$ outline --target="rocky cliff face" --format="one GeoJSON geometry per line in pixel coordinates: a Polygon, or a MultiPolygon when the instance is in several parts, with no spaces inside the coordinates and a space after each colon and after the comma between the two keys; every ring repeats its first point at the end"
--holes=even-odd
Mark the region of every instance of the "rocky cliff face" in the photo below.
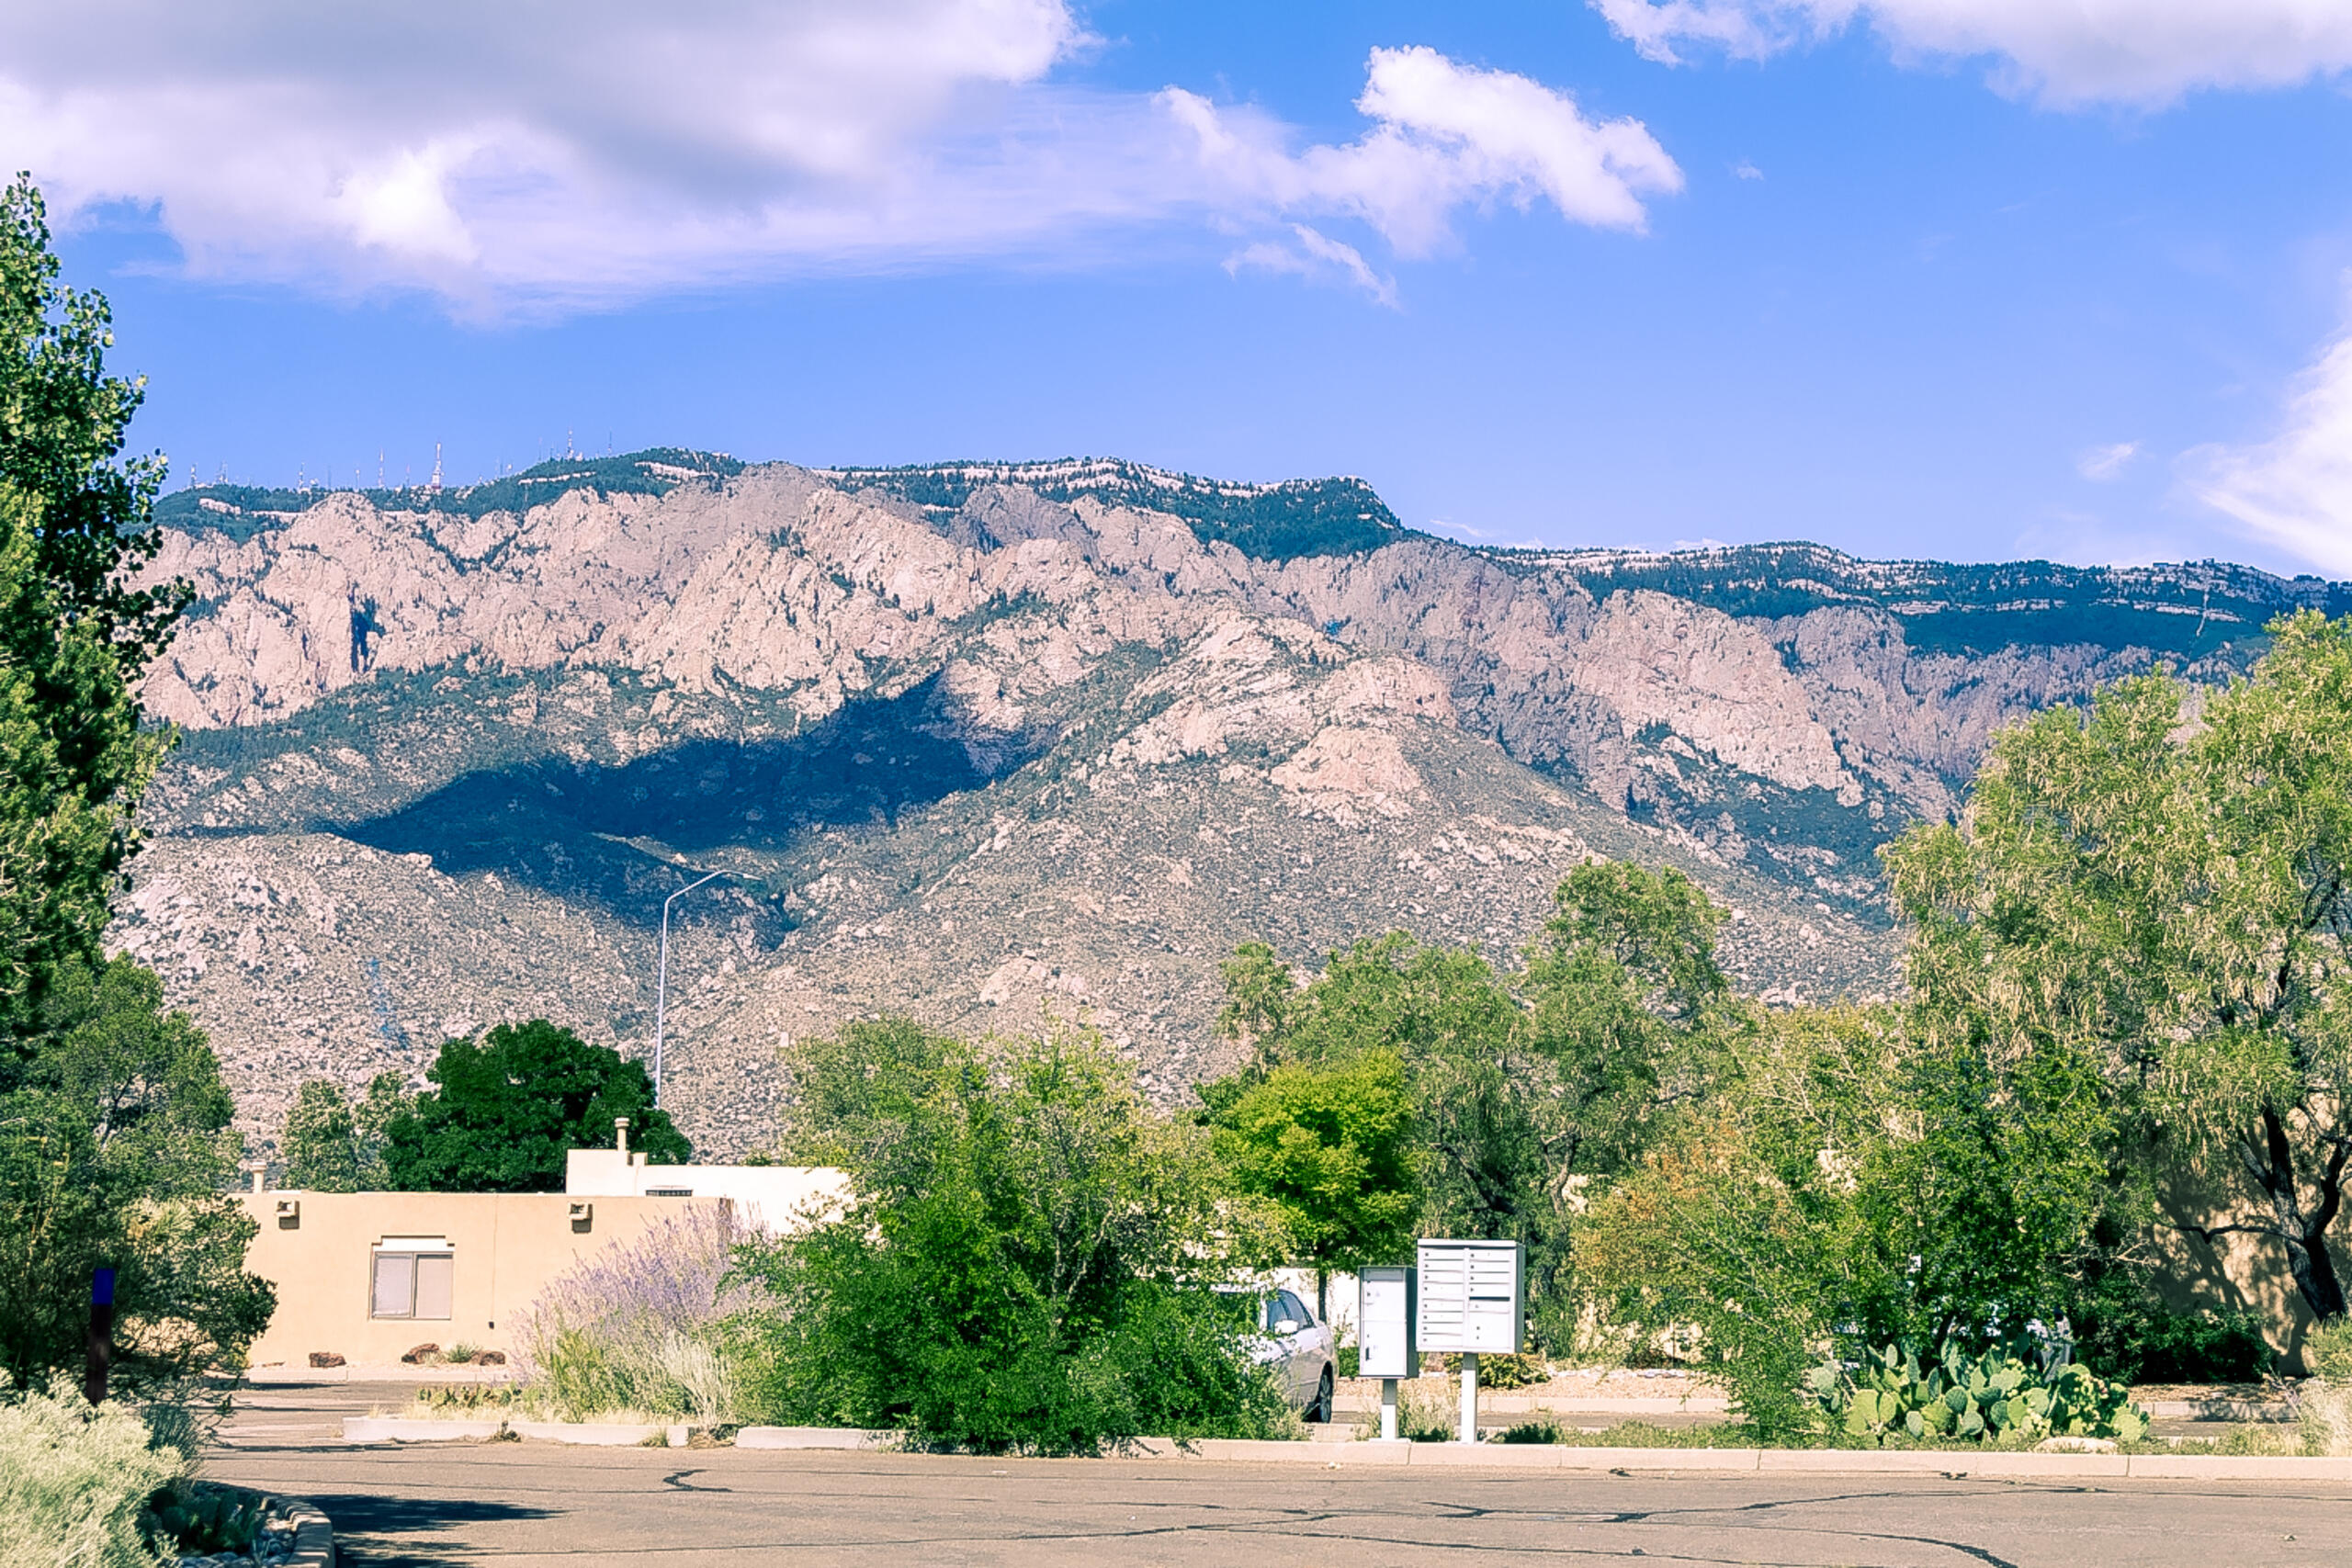
{"type": "Polygon", "coordinates": [[[506,1017],[543,1013],[639,1051],[652,1041],[652,922],[688,863],[733,874],[680,905],[668,1022],[669,1094],[696,1137],[719,1151],[754,1146],[773,1132],[778,1040],[888,1007],[967,1030],[1084,1015],[1126,1044],[1169,1096],[1217,1065],[1216,964],[1240,940],[1266,939],[1297,958],[1396,926],[1510,957],[1567,867],[1594,853],[1682,865],[1737,911],[1726,952],[1752,989],[1792,997],[1893,986],[1872,853],[1905,821],[1946,813],[1996,727],[2162,657],[2208,671],[2243,664],[2267,615],[2340,592],[2218,567],[2128,574],[1872,565],[1800,547],[1678,557],[1476,551],[1404,532],[1360,483],[1228,486],[1108,462],[825,473],[671,452],[523,476],[480,493],[175,495],[158,572],[193,581],[198,604],[144,695],[188,738],[159,784],[117,940],[157,966],[224,1047],[254,1129],[269,1130],[300,1076],[420,1070],[442,1038],[506,1017]]]}

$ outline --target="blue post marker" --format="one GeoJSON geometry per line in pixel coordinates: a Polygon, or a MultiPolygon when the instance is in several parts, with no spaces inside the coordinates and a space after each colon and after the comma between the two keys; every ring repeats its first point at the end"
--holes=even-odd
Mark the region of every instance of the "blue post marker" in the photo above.
{"type": "Polygon", "coordinates": [[[93,1405],[107,1399],[108,1372],[111,1358],[111,1330],[114,1319],[116,1270],[110,1267],[94,1269],[91,1291],[91,1311],[85,1348],[85,1395],[93,1405]]]}

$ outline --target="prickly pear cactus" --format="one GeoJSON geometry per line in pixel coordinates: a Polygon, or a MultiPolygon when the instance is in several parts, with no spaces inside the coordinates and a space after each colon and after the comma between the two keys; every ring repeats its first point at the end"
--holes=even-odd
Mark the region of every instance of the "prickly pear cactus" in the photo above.
{"type": "Polygon", "coordinates": [[[1918,1441],[1932,1438],[1982,1442],[2008,1439],[2030,1442],[2054,1435],[2136,1440],[2147,1432],[2146,1412],[2129,1404],[2127,1389],[2071,1363],[2045,1376],[2030,1359],[2030,1346],[1998,1345],[1973,1356],[1954,1341],[1946,1340],[1933,1365],[1924,1369],[1915,1351],[1890,1345],[1867,1352],[1851,1371],[1833,1363],[1814,1370],[1804,1390],[1834,1427],[1849,1436],[1883,1440],[1899,1434],[1918,1441]]]}

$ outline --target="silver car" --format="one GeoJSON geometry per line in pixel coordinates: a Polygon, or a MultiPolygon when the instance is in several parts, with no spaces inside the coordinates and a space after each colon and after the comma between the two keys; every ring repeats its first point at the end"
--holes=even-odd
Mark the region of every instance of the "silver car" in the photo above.
{"type": "Polygon", "coordinates": [[[1254,1297],[1251,1312],[1255,1331],[1246,1343],[1256,1364],[1277,1367],[1286,1396],[1307,1422],[1328,1423],[1332,1417],[1336,1374],[1334,1337],[1330,1329],[1295,1292],[1279,1287],[1238,1285],[1219,1287],[1221,1294],[1254,1297]]]}

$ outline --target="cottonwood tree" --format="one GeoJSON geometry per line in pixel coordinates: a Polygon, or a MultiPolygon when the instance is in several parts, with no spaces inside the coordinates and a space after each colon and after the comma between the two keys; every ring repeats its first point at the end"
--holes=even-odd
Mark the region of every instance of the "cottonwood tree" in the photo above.
{"type": "Polygon", "coordinates": [[[165,1011],[156,976],[126,959],[104,960],[99,944],[135,834],[132,814],[172,736],[143,726],[133,683],[168,637],[187,594],[185,585],[138,586],[131,578],[159,546],[148,509],[163,476],[161,458],[119,460],[141,387],[105,372],[111,322],[104,297],[62,287],[40,195],[23,176],[0,194],[0,1363],[24,1382],[81,1361],[92,1269],[117,1269],[117,1345],[126,1382],[169,1379],[232,1362],[268,1319],[270,1287],[242,1270],[253,1223],[221,1190],[232,1182],[239,1144],[213,1053],[186,1015],[165,1011]]]}
{"type": "Polygon", "coordinates": [[[2034,1058],[2075,1055],[2094,1065],[2131,1134],[2120,1153],[2182,1162],[2227,1193],[2225,1204],[2194,1221],[2203,1235],[2250,1234],[2273,1241],[2306,1306],[2323,1321],[2345,1314],[2346,1294],[2329,1251],[2352,1154],[2352,624],[2307,612],[2272,626],[2274,643],[2250,674],[2203,698],[2161,673],[2103,688],[2087,713],[2055,709],[1996,739],[1962,822],[1914,829],[1887,853],[1896,899],[1917,929],[1909,957],[1914,1025],[1927,1043],[1979,1058],[1997,1075],[2034,1058]]]}
{"type": "Polygon", "coordinates": [[[1224,968],[1228,998],[1219,1028],[1251,1047],[1251,1058],[1230,1081],[1203,1090],[1213,1111],[1290,1063],[1329,1068],[1375,1052],[1391,1052],[1405,1065],[1421,1155],[1423,1232],[1522,1241],[1530,1247],[1532,1288],[1548,1299],[1568,1264],[1569,1222],[1580,1181],[1623,1169],[1705,1090],[1723,1029],[1736,1025],[1712,945],[1718,912],[1681,874],[1604,863],[1578,867],[1555,890],[1555,913],[1526,951],[1523,969],[1503,974],[1475,952],[1422,944],[1400,931],[1337,951],[1304,986],[1269,946],[1246,944],[1224,968]]]}
{"type": "Polygon", "coordinates": [[[492,1027],[480,1043],[465,1039],[448,1041],[426,1075],[432,1085],[392,1119],[385,1133],[385,1185],[394,1190],[522,1192],[562,1190],[569,1149],[608,1145],[619,1117],[631,1120],[630,1147],[656,1164],[684,1163],[691,1147],[665,1112],[654,1107],[651,1081],[643,1066],[544,1020],[492,1027]]]}
{"type": "Polygon", "coordinates": [[[358,1103],[354,1104],[338,1083],[323,1078],[300,1084],[279,1134],[278,1153],[285,1165],[284,1180],[288,1187],[321,1192],[352,1192],[382,1189],[389,1179],[383,1152],[390,1123],[413,1108],[397,1074],[378,1074],[358,1103]]]}
{"type": "MultiPolygon", "coordinates": [[[[111,316],[103,296],[62,286],[39,192],[22,176],[0,195],[0,1027],[16,1035],[14,1067],[28,1059],[48,976],[67,960],[95,961],[121,867],[135,842],[131,815],[172,736],[143,728],[133,683],[166,641],[190,591],[183,584],[134,586],[132,575],[160,547],[149,511],[164,473],[161,457],[119,461],[130,421],[144,396],[141,384],[106,374],[111,316]]],[[[0,1088],[12,1066],[0,1059],[0,1088]]]]}
{"type": "Polygon", "coordinates": [[[1278,1218],[1283,1258],[1312,1268],[1317,1276],[1317,1316],[1329,1319],[1328,1284],[1330,1272],[1396,1261],[1410,1254],[1422,1199],[1415,1112],[1403,1062],[1394,1052],[1377,1048],[1340,1065],[1320,1068],[1295,1063],[1277,1066],[1251,1087],[1226,1096],[1210,1116],[1213,1155],[1240,1190],[1269,1203],[1278,1218]]]}

